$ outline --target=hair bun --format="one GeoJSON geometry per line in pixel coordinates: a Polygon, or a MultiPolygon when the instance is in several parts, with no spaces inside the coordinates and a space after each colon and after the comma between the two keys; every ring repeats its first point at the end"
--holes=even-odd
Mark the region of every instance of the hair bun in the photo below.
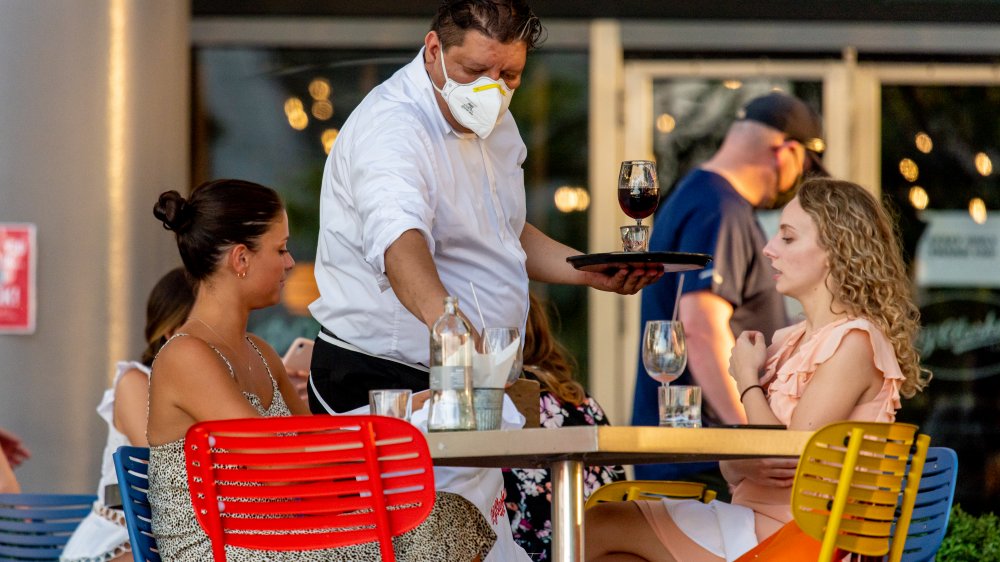
{"type": "Polygon", "coordinates": [[[158,201],[154,206],[153,213],[163,224],[165,229],[171,230],[179,234],[187,230],[192,221],[193,213],[193,209],[189,202],[175,190],[171,190],[161,194],[158,201]]]}

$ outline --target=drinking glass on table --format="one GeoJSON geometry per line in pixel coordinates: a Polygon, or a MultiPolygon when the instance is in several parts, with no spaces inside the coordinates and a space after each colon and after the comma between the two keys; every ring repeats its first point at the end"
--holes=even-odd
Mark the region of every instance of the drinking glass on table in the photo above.
{"type": "Polygon", "coordinates": [[[661,386],[657,389],[660,418],[659,426],[673,426],[675,417],[679,414],[668,408],[668,385],[683,373],[687,360],[687,353],[683,325],[680,321],[662,320],[652,320],[646,322],[642,343],[642,353],[643,363],[650,377],[660,382],[661,386]]]}
{"type": "Polygon", "coordinates": [[[379,415],[398,418],[409,421],[411,414],[411,390],[407,389],[377,389],[373,390],[369,390],[369,410],[371,415],[379,415]]]}

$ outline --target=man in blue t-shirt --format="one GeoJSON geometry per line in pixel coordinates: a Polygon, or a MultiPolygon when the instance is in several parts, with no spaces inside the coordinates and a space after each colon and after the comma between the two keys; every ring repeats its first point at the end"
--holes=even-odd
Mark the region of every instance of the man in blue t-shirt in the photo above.
{"type": "MultiPolygon", "coordinates": [[[[730,128],[719,150],[707,162],[684,177],[656,212],[649,250],[712,254],[713,260],[705,269],[686,273],[677,317],[683,322],[688,349],[687,369],[674,384],[696,384],[703,389],[703,422],[706,426],[747,422],[735,384],[728,374],[729,356],[737,335],[746,329],[761,330],[769,340],[775,330],[788,325],[782,297],[776,292],[770,264],[761,253],[767,239],[753,211],[757,208],[774,208],[791,199],[802,177],[807,174],[825,174],[819,159],[824,147],[819,116],[802,101],[778,92],[750,100],[730,128]]],[[[641,321],[671,319],[680,275],[672,273],[643,291],[641,321]]],[[[640,355],[633,411],[632,425],[658,425],[656,382],[646,374],[640,355]]],[[[638,479],[697,479],[691,475],[708,470],[717,473],[717,462],[668,465],[637,465],[634,470],[638,479]]]]}

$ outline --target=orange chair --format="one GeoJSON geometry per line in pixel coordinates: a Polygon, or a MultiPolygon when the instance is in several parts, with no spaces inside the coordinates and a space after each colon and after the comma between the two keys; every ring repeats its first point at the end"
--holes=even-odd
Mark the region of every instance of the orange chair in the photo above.
{"type": "Polygon", "coordinates": [[[839,422],[825,426],[814,433],[800,457],[792,492],[792,511],[794,520],[740,558],[736,562],[814,560],[825,562],[842,559],[845,552],[881,557],[888,554],[890,562],[900,562],[930,439],[927,435],[917,435],[917,426],[900,423],[839,422]]]}
{"type": "Polygon", "coordinates": [[[197,423],[186,434],[185,455],[191,497],[197,520],[211,540],[215,562],[226,561],[225,545],[265,551],[311,550],[379,541],[383,561],[395,561],[392,538],[419,526],[431,512],[435,498],[434,479],[429,451],[424,436],[413,425],[398,419],[379,416],[297,416],[289,417],[222,420],[197,423]]]}

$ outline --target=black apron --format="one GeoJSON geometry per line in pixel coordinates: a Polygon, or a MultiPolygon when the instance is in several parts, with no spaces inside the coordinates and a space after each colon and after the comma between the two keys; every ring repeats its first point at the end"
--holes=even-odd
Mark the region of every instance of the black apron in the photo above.
{"type": "MultiPolygon", "coordinates": [[[[429,377],[428,372],[399,362],[366,354],[335,345],[317,335],[312,356],[308,389],[309,406],[312,413],[343,413],[369,404],[368,391],[375,389],[409,389],[416,392],[429,389],[429,377]]],[[[342,341],[324,328],[321,332],[331,338],[342,341]]]]}

